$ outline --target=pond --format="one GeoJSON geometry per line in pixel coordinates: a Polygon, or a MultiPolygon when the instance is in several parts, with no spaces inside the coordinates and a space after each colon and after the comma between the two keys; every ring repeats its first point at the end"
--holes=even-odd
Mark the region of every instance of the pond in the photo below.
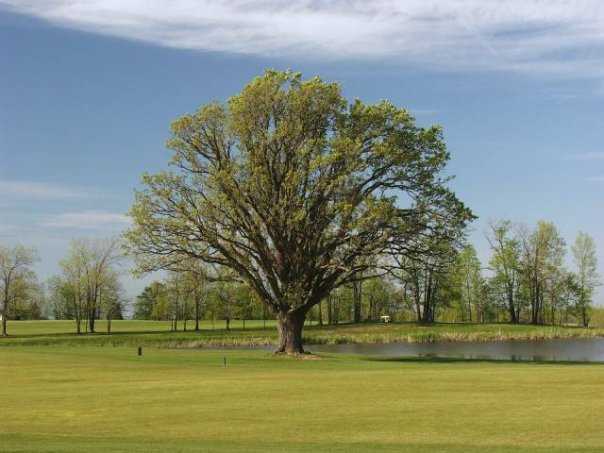
{"type": "Polygon", "coordinates": [[[416,357],[504,360],[545,361],[604,362],[604,338],[590,338],[586,339],[565,339],[534,341],[465,342],[417,343],[365,344],[306,345],[306,349],[314,353],[335,353],[356,354],[373,357],[389,358],[416,357]]]}

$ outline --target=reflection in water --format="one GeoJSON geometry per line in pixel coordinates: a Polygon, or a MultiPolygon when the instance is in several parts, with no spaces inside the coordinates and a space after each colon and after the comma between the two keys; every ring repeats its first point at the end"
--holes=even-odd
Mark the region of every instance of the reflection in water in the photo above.
{"type": "Polygon", "coordinates": [[[604,362],[604,338],[592,338],[588,339],[569,339],[534,341],[471,342],[412,343],[368,344],[308,345],[308,349],[315,352],[357,354],[376,357],[429,357],[529,361],[545,361],[604,362]]]}

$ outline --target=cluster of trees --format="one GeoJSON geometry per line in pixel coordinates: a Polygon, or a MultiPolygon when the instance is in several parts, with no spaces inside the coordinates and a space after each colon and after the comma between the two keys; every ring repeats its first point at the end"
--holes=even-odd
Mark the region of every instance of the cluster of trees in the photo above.
{"type": "MultiPolygon", "coordinates": [[[[478,257],[474,246],[468,243],[441,245],[442,254],[425,257],[389,257],[386,263],[376,264],[374,274],[382,270],[380,275],[336,288],[308,313],[308,318],[322,325],[346,322],[377,321],[381,315],[388,315],[397,320],[429,323],[436,321],[461,322],[499,322],[545,324],[580,324],[588,327],[594,290],[599,283],[595,242],[589,235],[580,232],[571,247],[572,271],[565,267],[566,244],[553,223],[541,221],[532,229],[503,220],[490,224],[487,237],[491,252],[488,262],[483,265],[478,257]]],[[[172,272],[164,281],[151,283],[137,299],[135,306],[135,317],[141,319],[162,319],[182,322],[186,331],[186,319],[225,319],[227,323],[231,319],[267,319],[266,309],[256,297],[254,291],[242,281],[209,282],[203,277],[193,280],[185,273],[172,272]]]]}
{"type": "Polygon", "coordinates": [[[310,310],[339,288],[372,278],[376,261],[389,254],[436,256],[441,252],[428,245],[458,240],[473,215],[448,187],[444,171],[449,158],[440,127],[419,128],[410,113],[386,101],[369,105],[357,100],[349,104],[337,83],[327,83],[316,77],[305,81],[294,72],[269,71],[253,80],[226,104],[212,103],[174,121],[168,147],[174,151],[171,163],[175,171],[143,176],[144,189],[137,192],[131,212],[133,227],[126,233],[128,249],[140,272],[177,269],[182,261],[192,259],[226,270],[248,285],[277,319],[280,341],[278,352],[303,353],[302,328],[310,310]]]}
{"type": "Polygon", "coordinates": [[[590,236],[584,233],[579,233],[571,248],[574,271],[569,271],[565,266],[565,259],[567,251],[566,243],[553,223],[540,221],[533,230],[523,227],[514,228],[510,221],[502,221],[491,224],[489,241],[493,254],[489,264],[494,274],[487,289],[497,307],[507,309],[510,322],[517,323],[524,317],[527,321],[536,324],[568,322],[570,316],[586,327],[589,323],[589,315],[593,294],[599,283],[595,242],[590,236]]]}
{"type": "Polygon", "coordinates": [[[0,246],[0,316],[2,320],[2,335],[7,336],[7,320],[48,319],[74,319],[77,334],[85,332],[95,333],[95,320],[102,318],[107,320],[107,331],[111,332],[111,319],[122,319],[126,301],[120,280],[117,265],[122,256],[120,242],[117,238],[92,240],[75,240],[71,242],[67,257],[60,262],[61,274],[51,278],[44,284],[40,282],[32,267],[38,259],[36,250],[19,245],[12,247],[0,246]]]}
{"type": "Polygon", "coordinates": [[[95,320],[102,318],[107,319],[107,331],[111,332],[111,320],[116,319],[122,319],[125,300],[116,265],[121,258],[120,241],[116,238],[93,240],[75,240],[71,242],[68,254],[60,263],[61,273],[51,278],[49,282],[50,299],[55,319],[74,319],[78,335],[84,332],[95,333],[95,320]]]}
{"type": "MultiPolygon", "coordinates": [[[[382,263],[375,263],[370,277],[335,288],[308,313],[308,318],[322,325],[349,322],[375,321],[385,314],[402,321],[502,322],[544,324],[589,324],[594,291],[599,284],[596,248],[593,238],[580,232],[570,248],[571,260],[566,259],[567,245],[553,223],[541,221],[532,229],[503,220],[490,224],[486,235],[491,252],[488,263],[482,264],[472,244],[452,242],[440,244],[440,254],[418,255],[391,255],[382,263]],[[572,270],[564,265],[572,261],[572,270]]],[[[77,333],[94,332],[96,319],[106,319],[109,333],[112,319],[123,319],[126,302],[119,278],[118,266],[121,256],[118,239],[73,240],[66,257],[60,262],[61,274],[51,278],[46,285],[40,283],[32,269],[37,257],[35,250],[21,246],[0,248],[0,274],[2,333],[6,335],[6,320],[11,319],[74,319],[77,333]]],[[[135,300],[133,315],[134,319],[170,320],[173,330],[200,330],[200,320],[225,320],[227,330],[232,319],[267,319],[272,315],[246,282],[229,273],[196,260],[183,260],[162,280],[151,283],[135,300]]]]}
{"type": "Polygon", "coordinates": [[[134,319],[166,320],[171,321],[172,331],[181,328],[185,331],[190,328],[196,331],[200,331],[200,320],[205,319],[210,320],[214,323],[218,320],[224,320],[226,329],[230,329],[230,320],[235,319],[243,319],[245,329],[245,320],[258,319],[267,319],[267,311],[257,301],[253,292],[246,284],[233,279],[216,281],[207,278],[207,274],[193,273],[189,271],[171,272],[162,280],[151,282],[134,301],[134,319]],[[188,321],[193,321],[192,328],[188,321]]]}
{"type": "Polygon", "coordinates": [[[588,235],[580,232],[571,248],[573,271],[566,268],[567,245],[554,224],[550,222],[541,221],[532,229],[503,220],[490,223],[487,237],[491,253],[488,263],[481,263],[473,246],[469,244],[445,248],[437,258],[419,259],[405,257],[397,260],[398,268],[392,273],[400,291],[402,304],[391,308],[391,313],[405,319],[409,319],[407,312],[414,312],[416,321],[431,322],[437,320],[475,322],[497,322],[504,321],[514,323],[550,324],[575,323],[588,326],[594,291],[599,284],[595,241],[588,235]]]}
{"type": "MultiPolygon", "coordinates": [[[[326,83],[317,77],[304,81],[299,73],[268,70],[225,104],[211,103],[173,122],[168,147],[172,150],[171,171],[143,175],[143,189],[137,192],[130,213],[134,223],[125,235],[125,250],[134,261],[136,274],[164,270],[169,277],[148,287],[136,302],[136,317],[172,320],[173,329],[193,318],[198,330],[200,317],[247,318],[268,312],[278,320],[279,352],[303,353],[302,330],[308,316],[323,322],[372,319],[386,313],[430,323],[448,315],[464,321],[502,320],[505,315],[512,322],[567,322],[571,316],[588,325],[590,300],[597,282],[594,240],[582,234],[572,247],[577,269],[571,273],[563,267],[566,245],[553,224],[541,221],[534,229],[514,228],[506,221],[493,224],[488,236],[493,253],[486,274],[472,246],[465,245],[466,227],[476,217],[450,189],[445,169],[450,157],[439,126],[419,128],[409,112],[386,101],[375,104],[347,101],[337,83],[326,83]]],[[[121,302],[119,281],[113,267],[118,255],[115,241],[92,243],[75,241],[62,265],[62,274],[52,280],[51,291],[56,317],[74,317],[80,333],[82,322],[93,333],[95,319],[119,317],[121,302]]],[[[10,296],[5,296],[4,311],[11,307],[10,296]]],[[[24,276],[30,260],[20,267],[24,276]]]]}
{"type": "Polygon", "coordinates": [[[37,259],[36,250],[22,246],[8,247],[0,245],[0,312],[2,331],[2,337],[7,335],[7,319],[35,319],[40,317],[44,298],[42,289],[32,268],[37,259]]]}
{"type": "MultiPolygon", "coordinates": [[[[373,318],[386,303],[408,308],[419,321],[432,322],[455,303],[462,319],[484,321],[498,317],[505,306],[513,323],[528,315],[532,323],[559,322],[572,297],[585,325],[588,321],[588,301],[596,278],[590,274],[592,252],[585,251],[584,272],[568,273],[562,267],[564,244],[554,226],[543,222],[534,230],[512,234],[506,222],[494,227],[491,237],[493,278],[485,278],[473,248],[463,247],[466,225],[476,218],[449,188],[445,170],[449,157],[440,127],[419,128],[410,113],[386,101],[371,105],[356,100],[350,104],[342,95],[339,85],[316,78],[303,81],[299,73],[266,71],[225,104],[212,103],[174,121],[168,147],[174,152],[171,162],[173,170],[143,177],[144,190],[138,191],[131,212],[133,226],[126,234],[128,250],[141,273],[163,270],[178,272],[184,261],[193,260],[234,275],[277,318],[280,342],[278,352],[303,353],[302,328],[308,315],[337,322],[342,315],[347,294],[351,302],[351,320],[362,320],[363,286],[371,285],[383,292],[379,298],[370,292],[365,317],[373,318]]],[[[590,241],[584,237],[576,243],[577,257],[590,241]]]]}

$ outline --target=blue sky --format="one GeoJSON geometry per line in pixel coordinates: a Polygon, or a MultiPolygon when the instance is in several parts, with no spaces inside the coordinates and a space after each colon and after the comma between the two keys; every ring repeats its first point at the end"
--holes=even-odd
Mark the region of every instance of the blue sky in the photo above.
{"type": "MultiPolygon", "coordinates": [[[[292,69],[342,83],[345,95],[370,102],[386,98],[412,111],[421,125],[442,124],[452,158],[450,169],[456,176],[453,187],[479,217],[470,236],[484,260],[488,254],[484,233],[488,220],[505,218],[531,225],[539,219],[554,220],[569,244],[580,229],[596,238],[600,261],[604,265],[604,127],[604,8],[598,1],[459,1],[293,2],[217,2],[180,0],[172,3],[157,1],[0,1],[0,243],[36,245],[42,259],[36,268],[43,279],[54,273],[71,237],[102,237],[118,232],[127,224],[126,214],[142,172],[164,169],[170,153],[164,147],[170,120],[211,100],[225,100],[266,68],[292,69]]],[[[126,287],[132,296],[144,284],[125,277],[126,287]]]]}

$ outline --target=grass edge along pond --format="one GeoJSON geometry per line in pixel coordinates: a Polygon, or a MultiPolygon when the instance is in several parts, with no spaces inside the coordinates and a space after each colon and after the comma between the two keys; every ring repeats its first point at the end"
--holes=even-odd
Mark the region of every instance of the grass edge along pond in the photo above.
{"type": "MultiPolygon", "coordinates": [[[[124,320],[112,322],[112,334],[105,334],[103,321],[98,322],[97,334],[74,335],[73,330],[73,321],[10,321],[9,338],[0,338],[0,346],[71,345],[114,345],[136,345],[175,348],[234,347],[273,345],[277,343],[277,333],[273,323],[269,321],[264,328],[262,321],[247,321],[245,330],[240,322],[234,323],[232,330],[227,330],[219,323],[202,322],[202,331],[169,331],[169,322],[124,320]]],[[[413,323],[362,323],[325,326],[309,325],[304,328],[305,345],[320,344],[398,343],[402,342],[417,343],[444,342],[477,342],[519,340],[539,340],[569,338],[588,338],[604,336],[604,329],[575,327],[498,324],[437,323],[428,325],[413,323]]]]}
{"type": "Polygon", "coordinates": [[[604,366],[467,361],[456,362],[371,360],[343,355],[323,355],[317,360],[300,360],[275,356],[264,351],[172,350],[149,348],[139,358],[133,348],[65,347],[17,347],[0,349],[0,402],[4,416],[0,425],[1,453],[157,452],[172,451],[183,453],[202,451],[256,452],[273,451],[304,452],[471,452],[595,452],[604,450],[601,415],[604,411],[604,366]]]}

